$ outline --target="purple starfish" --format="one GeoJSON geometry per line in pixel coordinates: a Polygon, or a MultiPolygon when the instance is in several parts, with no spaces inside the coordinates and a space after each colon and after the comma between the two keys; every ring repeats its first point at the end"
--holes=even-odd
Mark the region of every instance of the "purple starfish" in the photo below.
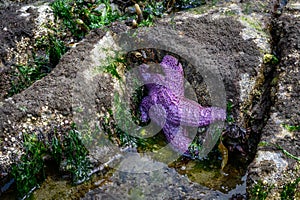
{"type": "Polygon", "coordinates": [[[186,126],[197,127],[208,125],[217,120],[225,120],[226,114],[224,109],[215,107],[203,107],[195,101],[188,99],[184,96],[184,74],[182,66],[177,59],[170,55],[166,55],[160,64],[165,75],[150,72],[150,67],[143,63],[139,68],[139,72],[142,80],[149,92],[147,96],[143,98],[140,105],[141,119],[143,122],[147,122],[150,118],[158,125],[162,127],[167,139],[176,150],[183,154],[190,155],[188,150],[189,144],[193,141],[188,136],[186,126]]]}

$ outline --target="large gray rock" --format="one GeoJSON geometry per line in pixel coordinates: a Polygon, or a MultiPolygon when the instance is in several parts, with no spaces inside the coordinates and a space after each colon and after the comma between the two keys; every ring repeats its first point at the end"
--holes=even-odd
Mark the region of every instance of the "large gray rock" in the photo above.
{"type": "MultiPolygon", "coordinates": [[[[300,63],[300,9],[300,1],[290,1],[282,14],[275,23],[274,32],[274,41],[276,46],[276,50],[281,59],[274,72],[272,95],[274,99],[273,105],[270,110],[270,115],[266,124],[262,131],[261,141],[255,159],[249,167],[248,184],[248,191],[250,196],[255,196],[255,192],[251,192],[256,185],[262,184],[261,189],[266,191],[270,190],[268,194],[268,199],[280,199],[283,191],[283,187],[296,181],[300,176],[299,168],[300,148],[299,124],[300,122],[300,100],[299,96],[300,88],[300,75],[299,71],[300,63]],[[298,158],[298,160],[283,152],[282,149],[287,152],[298,158]],[[293,126],[298,130],[291,130],[293,126]]],[[[300,194],[299,183],[295,190],[296,196],[283,197],[286,198],[293,198],[298,199],[300,194]]]]}

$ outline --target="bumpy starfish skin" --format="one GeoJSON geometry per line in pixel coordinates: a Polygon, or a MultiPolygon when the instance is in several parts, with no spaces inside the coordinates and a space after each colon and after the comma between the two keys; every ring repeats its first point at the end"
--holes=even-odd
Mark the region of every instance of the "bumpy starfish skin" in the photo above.
{"type": "Polygon", "coordinates": [[[186,126],[197,127],[208,125],[217,120],[225,120],[226,114],[224,109],[215,107],[203,107],[196,102],[184,97],[184,77],[182,65],[178,61],[177,59],[167,54],[159,65],[163,68],[164,75],[156,73],[150,73],[148,65],[144,64],[139,67],[140,76],[148,90],[148,96],[144,97],[140,105],[141,119],[144,123],[151,118],[155,123],[162,127],[167,139],[175,149],[181,153],[189,154],[188,151],[188,146],[192,141],[187,135],[186,126]],[[163,125],[162,122],[166,122],[163,125]]]}

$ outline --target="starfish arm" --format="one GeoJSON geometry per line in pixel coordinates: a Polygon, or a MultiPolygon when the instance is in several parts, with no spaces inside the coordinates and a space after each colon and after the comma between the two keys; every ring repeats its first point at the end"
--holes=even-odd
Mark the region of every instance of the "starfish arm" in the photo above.
{"type": "Polygon", "coordinates": [[[167,112],[165,108],[162,104],[156,102],[155,100],[155,96],[147,96],[143,98],[141,104],[140,103],[141,120],[142,122],[146,122],[150,119],[152,120],[158,125],[162,128],[164,126],[167,116],[167,112]]]}
{"type": "Polygon", "coordinates": [[[175,94],[175,95],[180,96],[184,96],[184,88],[183,84],[184,80],[182,77],[182,75],[174,74],[170,77],[171,76],[166,76],[165,86],[175,94]]]}
{"type": "Polygon", "coordinates": [[[166,76],[173,76],[174,73],[176,73],[182,76],[183,76],[183,69],[181,63],[179,63],[178,59],[170,55],[165,55],[161,63],[160,64],[162,67],[166,76]]]}
{"type": "Polygon", "coordinates": [[[177,95],[179,96],[183,96],[184,94],[184,75],[182,66],[177,59],[172,56],[168,55],[166,55],[160,64],[163,69],[164,72],[166,77],[166,86],[177,95]]]}
{"type": "Polygon", "coordinates": [[[149,120],[149,116],[148,113],[150,108],[153,104],[153,103],[150,96],[147,96],[143,98],[139,108],[140,108],[141,116],[141,121],[143,122],[147,122],[149,120]]]}
{"type": "MultiPolygon", "coordinates": [[[[164,76],[161,74],[156,73],[152,73],[148,72],[149,68],[149,66],[145,64],[143,64],[139,66],[139,71],[140,77],[145,85],[147,86],[152,85],[165,85],[165,76],[164,76]]],[[[149,87],[148,89],[150,89],[149,87]]]]}
{"type": "Polygon", "coordinates": [[[184,98],[182,98],[179,103],[178,108],[178,116],[177,116],[180,120],[181,125],[197,127],[209,125],[215,121],[220,120],[225,120],[226,118],[226,113],[224,109],[216,107],[202,107],[201,105],[194,101],[184,98]]]}
{"type": "Polygon", "coordinates": [[[142,102],[140,108],[142,115],[142,120],[148,121],[149,117],[148,114],[150,107],[155,104],[159,104],[163,106],[166,111],[167,115],[167,119],[174,124],[186,126],[198,127],[208,125],[213,122],[217,120],[225,120],[226,116],[226,113],[224,109],[216,107],[203,107],[196,102],[188,99],[184,97],[179,97],[175,95],[166,88],[154,88],[150,91],[151,95],[145,97],[142,102]]]}
{"type": "Polygon", "coordinates": [[[182,154],[189,155],[190,155],[189,150],[188,151],[189,146],[192,141],[193,140],[187,137],[186,136],[186,128],[182,126],[174,125],[173,123],[167,122],[164,127],[163,130],[169,143],[170,143],[173,148],[173,149],[182,154]]]}

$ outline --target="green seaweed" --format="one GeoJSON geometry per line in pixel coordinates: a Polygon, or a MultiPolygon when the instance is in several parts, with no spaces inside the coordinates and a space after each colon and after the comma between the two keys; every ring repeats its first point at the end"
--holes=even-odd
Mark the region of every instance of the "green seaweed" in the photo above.
{"type": "Polygon", "coordinates": [[[64,44],[64,42],[58,39],[54,36],[50,34],[48,36],[49,43],[48,41],[47,49],[47,53],[49,58],[49,62],[53,65],[56,66],[59,62],[60,58],[67,52],[67,48],[64,44]]]}
{"type": "Polygon", "coordinates": [[[68,0],[56,0],[50,4],[53,10],[55,16],[61,20],[66,29],[67,29],[71,32],[73,36],[79,38],[83,38],[90,30],[102,27],[108,25],[112,22],[117,20],[120,16],[118,12],[113,10],[111,6],[109,0],[104,0],[94,1],[94,3],[90,3],[85,1],[79,0],[74,1],[68,0]]]}
{"type": "Polygon", "coordinates": [[[262,141],[257,145],[262,147],[265,146],[273,146],[282,151],[282,153],[283,153],[290,158],[291,158],[297,161],[300,161],[300,158],[290,153],[281,146],[277,144],[272,143],[263,141],[262,141]]]}
{"type": "Polygon", "coordinates": [[[300,158],[296,156],[295,156],[284,149],[284,148],[277,144],[274,144],[274,146],[275,146],[280,150],[287,156],[295,160],[300,161],[300,158]]]}
{"type": "Polygon", "coordinates": [[[263,181],[258,181],[258,183],[254,185],[254,186],[251,191],[251,200],[263,200],[267,199],[267,197],[271,190],[274,186],[273,185],[269,186],[270,185],[265,185],[261,182],[263,181]]]}
{"type": "Polygon", "coordinates": [[[289,131],[293,132],[294,131],[300,131],[300,125],[290,125],[284,124],[283,127],[289,131]]]}
{"type": "Polygon", "coordinates": [[[114,58],[110,58],[108,59],[109,63],[109,64],[103,67],[104,68],[104,72],[109,73],[115,78],[118,78],[116,79],[121,80],[121,77],[118,71],[118,68],[120,65],[125,63],[125,58],[121,56],[117,56],[114,58]]]}
{"type": "Polygon", "coordinates": [[[13,75],[14,78],[11,81],[11,87],[9,91],[8,92],[8,96],[13,96],[13,95],[18,93],[27,88],[31,85],[36,81],[44,77],[49,70],[48,65],[47,66],[48,61],[42,57],[35,57],[34,55],[34,60],[27,65],[17,65],[15,66],[17,70],[13,75]]]}
{"type": "Polygon", "coordinates": [[[24,134],[24,141],[23,146],[25,153],[21,156],[20,161],[16,164],[12,165],[12,175],[15,180],[19,197],[25,197],[46,178],[46,174],[45,167],[46,169],[45,157],[49,157],[55,161],[56,166],[60,166],[64,173],[70,174],[73,183],[75,184],[88,179],[91,168],[91,164],[87,157],[88,152],[81,141],[80,134],[76,129],[75,123],[73,124],[71,130],[64,135],[61,141],[55,134],[49,144],[48,143],[41,141],[36,134],[24,134]]]}
{"type": "Polygon", "coordinates": [[[21,156],[20,163],[12,165],[12,175],[15,180],[19,197],[22,197],[28,194],[31,189],[38,185],[37,184],[45,179],[44,162],[43,157],[46,153],[46,149],[44,144],[38,140],[35,135],[30,135],[24,134],[24,144],[25,154],[21,156]]]}
{"type": "Polygon", "coordinates": [[[228,123],[232,123],[236,121],[235,120],[232,113],[234,105],[233,102],[229,101],[227,103],[226,109],[227,117],[226,115],[226,120],[228,123]]]}
{"type": "Polygon", "coordinates": [[[88,179],[91,168],[91,164],[87,158],[88,152],[81,140],[80,133],[73,127],[69,132],[67,136],[65,137],[62,145],[61,145],[63,150],[62,155],[64,159],[60,161],[66,166],[65,167],[66,171],[70,172],[72,177],[72,182],[75,183],[82,181],[84,181],[88,179]]]}
{"type": "Polygon", "coordinates": [[[251,4],[252,3],[248,2],[243,4],[243,8],[242,12],[245,14],[249,15],[252,11],[251,4]]]}
{"type": "Polygon", "coordinates": [[[64,43],[53,34],[49,34],[41,37],[36,40],[35,47],[40,51],[44,51],[44,54],[39,55],[33,54],[32,58],[28,59],[28,65],[17,65],[15,66],[17,70],[13,75],[13,78],[11,82],[11,87],[8,92],[8,96],[11,96],[15,94],[19,93],[33,84],[33,83],[47,75],[58,63],[63,54],[68,50],[64,43]]]}
{"type": "Polygon", "coordinates": [[[283,188],[283,189],[280,195],[282,200],[296,199],[295,198],[295,194],[297,187],[297,186],[300,182],[300,177],[298,178],[294,181],[285,185],[283,188]]]}

